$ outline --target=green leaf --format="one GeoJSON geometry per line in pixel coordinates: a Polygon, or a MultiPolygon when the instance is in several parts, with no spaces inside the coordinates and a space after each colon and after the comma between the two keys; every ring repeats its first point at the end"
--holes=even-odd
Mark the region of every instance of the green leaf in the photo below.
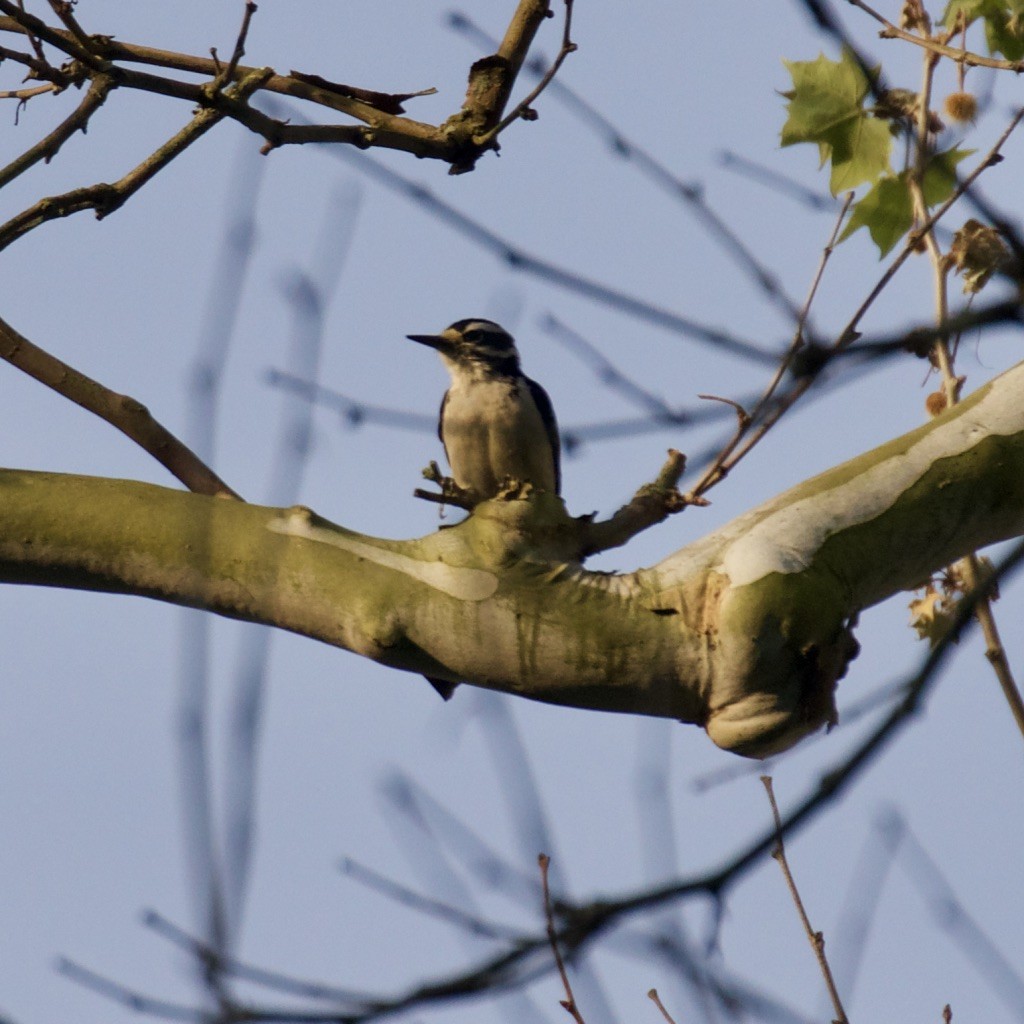
{"type": "Polygon", "coordinates": [[[940,23],[947,28],[954,27],[961,12],[965,14],[968,25],[975,19],[984,16],[984,8],[991,3],[991,0],[950,0],[941,16],[940,23]]]}
{"type": "Polygon", "coordinates": [[[887,123],[873,117],[862,105],[870,90],[870,83],[850,51],[844,47],[840,61],[831,61],[822,54],[814,61],[785,63],[793,82],[793,89],[786,93],[788,116],[781,133],[781,145],[787,146],[805,142],[817,144],[822,164],[831,160],[830,186],[833,194],[876,179],[888,171],[892,140],[887,123]]]}
{"type": "MultiPolygon", "coordinates": [[[[889,175],[880,179],[853,208],[850,218],[838,241],[843,241],[862,227],[867,227],[871,237],[880,250],[880,257],[886,256],[911,228],[914,221],[913,200],[910,192],[908,171],[896,175],[889,175]]],[[[956,184],[956,166],[974,151],[954,148],[934,155],[923,175],[922,191],[928,209],[946,200],[954,191],[956,184]]]]}
{"type": "Polygon", "coordinates": [[[930,208],[944,202],[953,192],[956,186],[956,168],[958,164],[977,151],[965,149],[954,148],[950,150],[935,154],[932,158],[924,174],[922,182],[922,191],[926,204],[930,208]]]}
{"type": "Polygon", "coordinates": [[[832,172],[830,178],[830,188],[833,195],[855,188],[863,182],[876,180],[889,170],[892,136],[887,122],[871,116],[864,116],[850,122],[848,129],[832,145],[832,172]]]}
{"type": "Polygon", "coordinates": [[[1002,53],[1008,60],[1021,60],[1024,56],[1024,0],[951,0],[943,14],[942,23],[947,28],[954,27],[961,12],[965,15],[968,23],[980,19],[984,22],[987,47],[991,53],[1002,53]]]}
{"type": "Polygon", "coordinates": [[[849,220],[839,239],[841,243],[862,227],[867,227],[871,237],[880,250],[880,258],[885,257],[913,225],[913,206],[905,178],[902,174],[882,177],[854,206],[849,220]]]}

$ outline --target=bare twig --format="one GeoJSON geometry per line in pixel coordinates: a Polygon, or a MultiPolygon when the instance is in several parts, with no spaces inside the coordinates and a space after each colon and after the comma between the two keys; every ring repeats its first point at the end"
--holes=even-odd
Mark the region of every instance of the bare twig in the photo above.
{"type": "Polygon", "coordinates": [[[495,940],[516,942],[525,937],[521,931],[485,920],[458,907],[415,891],[346,856],[340,864],[340,869],[345,875],[401,905],[423,914],[456,926],[469,934],[495,940]]]}
{"type": "Polygon", "coordinates": [[[238,495],[181,442],[153,418],[144,405],[129,397],[112,391],[41,349],[0,319],[0,357],[50,388],[113,425],[155,458],[189,489],[195,493],[239,499],[238,495]]]}
{"type": "Polygon", "coordinates": [[[218,75],[218,88],[234,79],[241,59],[245,54],[245,44],[248,34],[252,18],[258,9],[254,0],[245,0],[243,17],[232,55],[228,64],[224,70],[223,76],[218,75]]]}
{"type": "Polygon", "coordinates": [[[793,337],[773,376],[755,407],[749,414],[741,408],[736,432],[723,448],[687,496],[690,503],[696,504],[705,493],[726,477],[731,470],[755,447],[810,386],[812,380],[804,377],[779,401],[775,401],[776,392],[799,352],[805,346],[805,326],[826,267],[833,251],[842,225],[853,199],[853,192],[845,194],[843,203],[824,248],[803,306],[799,313],[793,337]]]}
{"type": "Polygon", "coordinates": [[[623,373],[588,340],[553,314],[548,313],[540,318],[539,324],[543,330],[593,367],[601,383],[649,413],[664,423],[692,423],[690,414],[673,408],[661,398],[623,373]]]}
{"type": "Polygon", "coordinates": [[[647,993],[648,997],[652,1000],[667,1023],[668,1024],[676,1024],[674,1018],[670,1015],[661,1000],[656,989],[652,988],[647,993]]]}
{"type": "Polygon", "coordinates": [[[98,72],[104,71],[103,62],[92,52],[92,47],[82,44],[77,33],[81,33],[83,38],[87,38],[76,22],[76,31],[55,29],[37,17],[25,11],[22,3],[15,3],[10,0],[0,0],[0,11],[7,15],[13,23],[13,27],[0,22],[0,30],[19,31],[27,36],[41,64],[50,65],[42,49],[41,43],[45,42],[71,57],[82,62],[86,67],[98,72]]]}
{"type": "Polygon", "coordinates": [[[74,15],[72,3],[67,0],[47,0],[50,7],[81,46],[87,51],[94,52],[94,42],[81,26],[74,15]]]}
{"type": "Polygon", "coordinates": [[[73,64],[69,69],[55,67],[45,60],[45,56],[41,57],[4,47],[0,47],[0,60],[21,64],[30,70],[24,80],[42,80],[50,83],[56,92],[62,91],[71,85],[79,83],[84,76],[73,64]]]}
{"type": "MultiPolygon", "coordinates": [[[[86,94],[75,111],[50,133],[6,166],[0,170],[0,189],[40,161],[49,162],[69,138],[77,132],[86,130],[90,117],[105,101],[115,84],[112,78],[106,75],[97,75],[93,79],[86,94]]],[[[39,86],[35,92],[53,91],[54,85],[39,86]]]]}
{"type": "Polygon", "coordinates": [[[166,1001],[145,995],[99,974],[67,958],[57,960],[56,968],[58,972],[73,981],[137,1013],[145,1013],[161,1019],[195,1022],[199,1024],[210,1019],[208,1011],[166,1001]]]}
{"type": "MultiPolygon", "coordinates": [[[[224,774],[224,886],[229,920],[236,931],[243,916],[255,845],[257,812],[259,749],[274,631],[251,626],[245,629],[235,674],[227,744],[227,769],[224,774]]],[[[335,189],[319,219],[319,231],[307,272],[297,272],[287,286],[292,324],[286,359],[293,371],[306,378],[316,379],[322,354],[327,314],[351,248],[362,191],[358,182],[352,181],[347,189],[335,189]]],[[[283,396],[283,419],[270,461],[270,480],[264,497],[269,505],[286,506],[298,502],[312,444],[314,409],[310,404],[291,396],[283,396]]]]}
{"type": "MultiPolygon", "coordinates": [[[[58,87],[52,83],[48,83],[43,85],[12,90],[0,90],[0,99],[13,99],[19,101],[19,109],[25,105],[28,100],[40,95],[59,91],[58,87]]],[[[17,113],[15,119],[15,124],[18,124],[17,113]]]]}
{"type": "Polygon", "coordinates": [[[848,1019],[839,996],[825,952],[825,942],[823,934],[814,930],[808,917],[786,857],[782,834],[782,821],[774,794],[771,776],[760,776],[767,793],[778,837],[771,856],[779,863],[795,906],[822,973],[836,1016],[834,1024],[848,1024],[848,1019]]]}
{"type": "Polygon", "coordinates": [[[548,878],[550,859],[547,855],[542,853],[538,857],[542,883],[547,936],[551,947],[557,968],[566,996],[565,1000],[560,1000],[560,1004],[578,1024],[586,1024],[576,1003],[563,958],[559,949],[557,932],[555,927],[548,878]]]}
{"type": "Polygon", "coordinates": [[[66,87],[69,74],[48,63],[41,47],[44,42],[70,57],[79,78],[108,73],[119,87],[152,92],[212,107],[266,137],[269,146],[311,142],[339,142],[363,148],[373,145],[449,162],[453,173],[468,172],[483,153],[496,147],[493,138],[481,145],[473,139],[498,124],[532,39],[548,11],[548,0],[521,0],[493,62],[477,62],[471,74],[471,88],[462,111],[438,126],[400,116],[402,100],[434,91],[423,90],[392,96],[329,82],[296,72],[283,76],[268,70],[257,88],[286,95],[337,110],[360,121],[363,125],[306,125],[296,128],[276,122],[243,103],[230,102],[224,87],[246,81],[259,69],[240,64],[255,4],[248,0],[233,55],[225,66],[215,55],[206,58],[117,41],[108,36],[88,35],[74,19],[68,4],[62,0],[49,0],[66,27],[52,27],[9,0],[0,1],[0,32],[14,32],[27,36],[37,56],[23,55],[36,76],[66,87]],[[203,86],[125,68],[123,62],[133,62],[209,76],[212,84],[203,86]]]}
{"type": "Polygon", "coordinates": [[[835,208],[836,200],[831,196],[808,188],[801,183],[772,169],[729,150],[724,150],[719,153],[718,161],[722,166],[778,194],[786,195],[803,206],[815,211],[827,211],[835,208]]]}
{"type": "Polygon", "coordinates": [[[479,496],[462,488],[451,478],[444,475],[441,471],[436,461],[432,461],[422,472],[424,478],[440,487],[440,492],[427,491],[417,487],[413,492],[413,496],[424,500],[442,505],[448,505],[471,511],[479,504],[481,500],[479,496]]]}
{"type": "MultiPolygon", "coordinates": [[[[187,125],[126,175],[112,184],[102,183],[73,190],[61,195],[44,198],[0,226],[0,249],[6,248],[11,243],[47,221],[91,209],[99,219],[115,211],[175,158],[201,137],[226,115],[222,110],[207,108],[199,111],[187,125]]],[[[256,71],[228,91],[231,99],[242,99],[260,86],[272,72],[265,68],[256,71]]]]}
{"type": "Polygon", "coordinates": [[[475,136],[473,140],[478,146],[486,146],[492,144],[495,138],[519,118],[526,120],[532,119],[537,115],[532,110],[532,105],[555,77],[567,57],[577,49],[577,45],[571,41],[571,25],[573,6],[573,0],[563,0],[565,7],[565,16],[561,48],[555,60],[534,89],[506,116],[495,126],[480,136],[475,136]]]}
{"type": "Polygon", "coordinates": [[[1001,948],[1001,943],[987,932],[969,911],[924,844],[917,837],[900,813],[895,811],[888,816],[887,828],[900,837],[899,858],[906,875],[925,901],[937,927],[951,936],[981,976],[985,978],[994,994],[1004,1003],[1014,1019],[1021,1019],[1024,1014],[1024,980],[1019,962],[1012,951],[1001,948]]]}

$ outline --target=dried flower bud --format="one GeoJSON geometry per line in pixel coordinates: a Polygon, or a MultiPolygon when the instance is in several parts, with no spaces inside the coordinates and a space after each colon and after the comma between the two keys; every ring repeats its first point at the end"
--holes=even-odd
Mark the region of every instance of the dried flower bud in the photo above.
{"type": "Polygon", "coordinates": [[[1009,253],[997,230],[971,218],[956,233],[948,254],[957,272],[963,276],[965,293],[975,293],[980,291],[994,273],[1009,261],[1009,253]]]}
{"type": "Polygon", "coordinates": [[[974,123],[978,114],[978,102],[976,96],[967,92],[955,92],[948,95],[944,102],[944,112],[950,120],[960,123],[974,123]]]}
{"type": "Polygon", "coordinates": [[[932,417],[938,416],[945,410],[947,402],[945,393],[941,389],[929,394],[926,399],[925,405],[927,413],[932,417]]]}

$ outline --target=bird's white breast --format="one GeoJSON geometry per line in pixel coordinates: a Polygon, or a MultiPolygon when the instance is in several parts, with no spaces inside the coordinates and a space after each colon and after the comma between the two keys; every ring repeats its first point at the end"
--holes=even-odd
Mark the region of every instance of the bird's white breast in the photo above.
{"type": "Polygon", "coordinates": [[[488,496],[494,495],[506,477],[532,484],[538,488],[555,492],[555,469],[547,432],[527,386],[504,378],[482,378],[455,380],[449,390],[444,410],[444,436],[446,453],[455,481],[461,486],[488,496]]]}

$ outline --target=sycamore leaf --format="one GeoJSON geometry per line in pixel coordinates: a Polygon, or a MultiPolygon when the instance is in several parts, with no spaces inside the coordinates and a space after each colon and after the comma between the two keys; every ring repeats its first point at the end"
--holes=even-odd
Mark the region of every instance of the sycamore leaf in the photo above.
{"type": "Polygon", "coordinates": [[[888,171],[892,141],[887,122],[874,117],[864,109],[863,102],[870,90],[869,81],[849,50],[844,48],[839,62],[831,61],[822,54],[815,61],[785,62],[793,82],[793,89],[784,94],[788,100],[786,121],[781,132],[781,146],[805,143],[817,144],[821,162],[831,161],[830,189],[836,194],[877,178],[888,171]]]}
{"type": "Polygon", "coordinates": [[[968,24],[980,17],[984,16],[983,11],[986,6],[990,4],[992,0],[950,0],[941,16],[940,23],[947,28],[955,27],[960,14],[964,14],[968,24]]]}
{"type": "Polygon", "coordinates": [[[905,178],[902,174],[883,177],[855,204],[846,226],[839,238],[840,242],[845,240],[861,227],[867,227],[871,237],[880,250],[880,257],[884,257],[910,229],[913,223],[913,206],[905,178]]]}
{"type": "MultiPolygon", "coordinates": [[[[843,241],[861,227],[867,227],[872,239],[880,250],[880,257],[886,256],[914,224],[913,203],[908,182],[908,171],[896,175],[888,175],[880,179],[854,206],[849,220],[839,239],[843,241]]],[[[946,200],[954,191],[956,184],[956,166],[974,151],[956,148],[934,155],[923,177],[922,190],[926,204],[930,208],[946,200]]]]}
{"type": "Polygon", "coordinates": [[[1024,56],[1024,0],[951,0],[943,14],[942,23],[948,28],[956,27],[961,12],[969,23],[980,18],[984,22],[987,46],[991,53],[1002,53],[1008,60],[1021,60],[1024,56]]]}
{"type": "Polygon", "coordinates": [[[954,148],[934,155],[925,171],[922,182],[922,191],[926,204],[930,208],[944,202],[955,190],[957,180],[956,171],[957,165],[976,151],[974,150],[954,148]]]}

